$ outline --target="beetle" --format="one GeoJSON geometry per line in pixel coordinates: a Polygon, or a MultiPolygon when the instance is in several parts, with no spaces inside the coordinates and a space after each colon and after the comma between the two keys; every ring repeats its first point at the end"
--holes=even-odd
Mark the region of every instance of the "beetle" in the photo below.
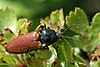
{"type": "Polygon", "coordinates": [[[37,49],[42,48],[46,46],[48,46],[54,43],[59,39],[63,37],[63,33],[70,28],[74,26],[78,26],[76,25],[78,24],[72,25],[69,27],[63,32],[55,32],[55,31],[51,29],[47,29],[46,26],[46,24],[42,22],[41,24],[40,22],[39,28],[40,28],[42,29],[38,30],[28,33],[29,34],[20,35],[14,39],[9,42],[6,47],[5,47],[7,52],[10,53],[19,54],[24,53],[37,49]]]}

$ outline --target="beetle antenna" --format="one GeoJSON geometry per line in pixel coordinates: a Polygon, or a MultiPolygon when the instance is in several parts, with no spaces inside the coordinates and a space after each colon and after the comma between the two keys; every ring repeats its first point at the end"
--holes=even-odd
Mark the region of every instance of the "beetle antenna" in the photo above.
{"type": "Polygon", "coordinates": [[[62,36],[62,38],[70,39],[77,40],[80,38],[72,37],[66,36],[62,36]]]}
{"type": "Polygon", "coordinates": [[[62,36],[64,33],[72,27],[77,26],[79,26],[79,24],[74,24],[72,25],[67,28],[65,28],[67,29],[62,32],[56,33],[56,34],[58,38],[59,39],[64,37],[65,38],[74,39],[72,37],[64,36],[62,36]]]}
{"type": "Polygon", "coordinates": [[[75,39],[75,38],[67,36],[62,36],[63,38],[70,39],[75,39]]]}
{"type": "Polygon", "coordinates": [[[63,35],[66,31],[75,26],[79,26],[79,24],[74,24],[70,26],[68,28],[62,32],[63,35]]]}
{"type": "Polygon", "coordinates": [[[62,38],[73,39],[72,37],[66,36],[61,36],[64,37],[62,38]]]}

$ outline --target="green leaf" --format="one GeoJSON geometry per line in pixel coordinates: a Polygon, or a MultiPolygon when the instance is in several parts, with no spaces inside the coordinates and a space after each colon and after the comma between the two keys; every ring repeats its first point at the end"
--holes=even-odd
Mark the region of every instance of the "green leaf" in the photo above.
{"type": "Polygon", "coordinates": [[[24,18],[25,19],[19,19],[18,22],[17,21],[15,28],[16,26],[15,31],[14,33],[17,35],[20,34],[24,34],[28,32],[30,24],[30,21],[28,24],[28,20],[24,18]]]}
{"type": "Polygon", "coordinates": [[[75,61],[75,67],[79,67],[79,66],[75,61]]]}
{"type": "Polygon", "coordinates": [[[0,52],[3,52],[4,54],[5,50],[4,45],[3,47],[0,43],[0,52]]]}
{"type": "Polygon", "coordinates": [[[68,61],[66,61],[68,62],[65,61],[61,62],[61,67],[75,67],[75,65],[72,61],[72,63],[68,61]]]}
{"type": "Polygon", "coordinates": [[[66,16],[66,22],[67,26],[69,26],[73,24],[79,24],[79,29],[75,28],[71,28],[71,30],[76,32],[80,34],[83,34],[84,30],[85,32],[89,26],[88,21],[88,19],[84,11],[81,9],[77,7],[77,9],[76,7],[74,12],[72,11],[70,11],[69,16],[66,16]]]}
{"type": "Polygon", "coordinates": [[[72,48],[67,40],[63,39],[65,40],[59,41],[61,42],[56,44],[60,44],[58,51],[59,54],[62,61],[67,60],[68,61],[72,61],[73,59],[73,52],[72,48]]]}
{"type": "Polygon", "coordinates": [[[2,61],[3,57],[1,53],[0,56],[0,64],[3,63],[3,59],[2,61]]]}
{"type": "Polygon", "coordinates": [[[54,24],[55,23],[57,23],[61,26],[65,25],[64,24],[64,16],[62,8],[61,10],[57,10],[52,12],[50,15],[51,22],[54,24]]]}
{"type": "Polygon", "coordinates": [[[88,46],[87,44],[89,43],[87,41],[89,40],[85,39],[79,35],[75,35],[79,38],[77,40],[73,40],[74,44],[78,47],[85,51],[89,50],[88,49],[87,45],[88,46]]]}
{"type": "Polygon", "coordinates": [[[47,66],[51,66],[53,62],[57,59],[57,53],[54,47],[53,48],[51,44],[49,47],[48,45],[49,50],[51,51],[52,55],[46,62],[47,66]]]}
{"type": "Polygon", "coordinates": [[[0,67],[18,67],[13,65],[7,64],[0,64],[0,67]]]}
{"type": "Polygon", "coordinates": [[[5,7],[4,8],[0,8],[0,32],[3,32],[4,27],[6,27],[12,30],[13,32],[15,29],[15,24],[17,20],[16,15],[14,11],[15,10],[10,9],[12,8],[5,7]]]}
{"type": "Polygon", "coordinates": [[[6,43],[10,43],[9,42],[16,37],[14,33],[8,28],[4,28],[3,33],[4,34],[3,39],[4,39],[6,43]]]}
{"type": "Polygon", "coordinates": [[[19,31],[19,35],[28,33],[29,31],[29,29],[31,22],[26,21],[28,22],[26,23],[25,23],[21,26],[19,31]]]}
{"type": "Polygon", "coordinates": [[[91,62],[93,61],[90,62],[90,67],[100,67],[100,61],[91,62]]]}
{"type": "Polygon", "coordinates": [[[30,59],[29,54],[23,53],[25,54],[21,54],[21,56],[25,62],[32,62],[31,57],[30,59]]]}
{"type": "Polygon", "coordinates": [[[93,17],[91,26],[90,27],[88,35],[89,37],[89,44],[91,48],[92,52],[93,51],[97,44],[98,46],[100,43],[100,37],[99,39],[100,35],[100,13],[98,13],[93,17]]]}
{"type": "Polygon", "coordinates": [[[46,27],[50,27],[51,25],[50,26],[50,21],[51,21],[49,17],[47,17],[43,19],[42,18],[40,22],[44,22],[46,25],[46,27]]]}
{"type": "Polygon", "coordinates": [[[50,51],[45,49],[46,50],[39,50],[35,51],[35,50],[29,53],[32,54],[37,58],[43,59],[47,60],[51,55],[50,51]]]}
{"type": "Polygon", "coordinates": [[[65,23],[64,18],[63,9],[59,9],[61,10],[52,11],[52,14],[51,12],[50,17],[45,17],[47,18],[40,20],[43,22],[45,22],[47,27],[51,27],[49,28],[52,29],[56,31],[58,31],[64,28],[64,21],[65,23]]]}
{"type": "Polygon", "coordinates": [[[15,62],[14,58],[9,55],[4,54],[0,54],[3,56],[3,61],[4,61],[9,64],[15,64],[15,62]]]}
{"type": "Polygon", "coordinates": [[[65,50],[66,54],[65,53],[66,56],[66,60],[67,58],[69,62],[70,61],[74,58],[72,58],[73,56],[73,52],[72,48],[68,42],[67,39],[64,43],[63,41],[64,47],[63,45],[64,51],[62,49],[63,53],[65,50]]]}

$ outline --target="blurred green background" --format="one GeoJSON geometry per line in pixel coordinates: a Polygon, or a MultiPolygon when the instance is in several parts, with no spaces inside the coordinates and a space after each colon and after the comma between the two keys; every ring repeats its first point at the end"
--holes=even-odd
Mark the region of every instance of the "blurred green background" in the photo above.
{"type": "Polygon", "coordinates": [[[70,12],[68,11],[74,10],[75,7],[79,7],[83,9],[87,14],[90,21],[91,21],[92,16],[97,12],[99,12],[100,10],[100,0],[0,0],[0,7],[2,7],[6,6],[10,7],[14,9],[17,15],[18,19],[21,18],[28,18],[28,19],[33,21],[33,23],[31,27],[31,31],[32,30],[38,26],[36,25],[38,25],[41,18],[45,18],[45,17],[50,15],[51,12],[57,9],[59,9],[63,8],[64,12],[64,15],[66,15],[70,12]]]}

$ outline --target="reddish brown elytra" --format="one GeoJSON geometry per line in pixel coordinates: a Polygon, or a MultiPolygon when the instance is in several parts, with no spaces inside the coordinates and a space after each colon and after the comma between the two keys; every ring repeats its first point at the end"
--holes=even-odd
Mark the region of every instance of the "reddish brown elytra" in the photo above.
{"type": "Polygon", "coordinates": [[[74,26],[78,26],[76,25],[72,25],[65,30],[65,31],[61,32],[55,32],[55,31],[51,29],[47,29],[45,24],[42,22],[41,24],[40,22],[39,28],[42,28],[40,30],[34,31],[30,33],[18,36],[18,37],[12,40],[11,39],[11,43],[10,41],[6,47],[5,47],[7,52],[12,53],[18,54],[27,52],[31,51],[35,49],[43,48],[44,46],[48,46],[54,43],[59,39],[63,37],[63,32],[64,34],[66,30],[67,30],[72,27],[74,26]]]}
{"type": "Polygon", "coordinates": [[[31,51],[31,50],[40,48],[42,45],[43,44],[39,41],[35,41],[39,38],[39,33],[35,32],[33,32],[23,35],[21,35],[11,41],[6,47],[6,51],[10,53],[16,53],[17,54],[26,52],[31,51]]]}

